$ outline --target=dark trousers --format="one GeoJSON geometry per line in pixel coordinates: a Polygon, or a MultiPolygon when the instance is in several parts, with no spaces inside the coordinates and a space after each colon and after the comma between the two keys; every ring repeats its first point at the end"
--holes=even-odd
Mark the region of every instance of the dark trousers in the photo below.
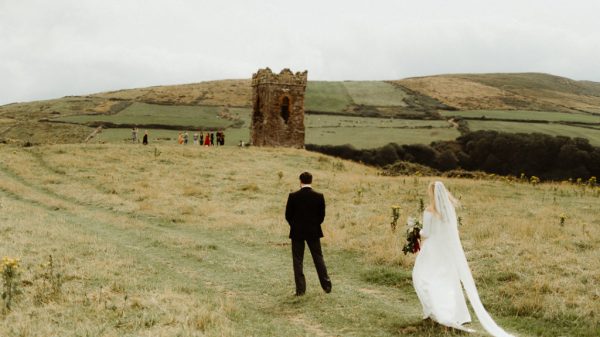
{"type": "Polygon", "coordinates": [[[321,286],[326,292],[330,292],[332,285],[327,272],[322,252],[319,238],[315,239],[307,240],[296,240],[292,239],[292,249],[293,265],[296,288],[296,294],[299,295],[304,294],[306,290],[306,283],[303,271],[303,262],[305,246],[305,241],[306,241],[312,256],[318,275],[321,286]]]}

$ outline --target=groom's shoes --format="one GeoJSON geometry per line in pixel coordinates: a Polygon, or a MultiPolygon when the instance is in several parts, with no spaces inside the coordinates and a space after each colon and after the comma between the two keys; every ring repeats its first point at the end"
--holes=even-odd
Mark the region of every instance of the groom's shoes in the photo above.
{"type": "Polygon", "coordinates": [[[324,288],[325,293],[331,293],[332,289],[332,286],[327,286],[329,287],[324,288]]]}
{"type": "Polygon", "coordinates": [[[296,291],[295,296],[300,297],[298,296],[302,296],[306,293],[302,292],[297,292],[296,291]]]}

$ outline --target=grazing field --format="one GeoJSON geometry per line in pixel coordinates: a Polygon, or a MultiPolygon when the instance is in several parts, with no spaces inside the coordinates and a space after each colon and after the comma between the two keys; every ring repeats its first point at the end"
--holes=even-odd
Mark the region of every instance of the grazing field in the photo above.
{"type": "MultiPolygon", "coordinates": [[[[189,144],[193,144],[193,133],[201,133],[197,130],[186,130],[150,129],[139,129],[138,137],[140,144],[144,131],[148,131],[150,145],[161,144],[175,144],[177,141],[179,132],[188,132],[189,140],[189,144]]],[[[131,129],[121,128],[112,128],[108,129],[103,129],[90,143],[131,143],[132,140],[131,129]]],[[[225,146],[237,146],[240,140],[247,144],[250,138],[250,131],[244,127],[242,128],[232,128],[224,130],[225,138],[225,146]]]]}
{"type": "Polygon", "coordinates": [[[375,106],[396,106],[405,107],[407,103],[403,100],[408,97],[407,93],[389,83],[378,81],[344,81],[343,84],[355,104],[375,106]]]}
{"type": "Polygon", "coordinates": [[[471,131],[486,130],[490,130],[514,133],[534,133],[534,132],[552,135],[559,135],[571,137],[579,137],[588,139],[593,146],[600,146],[600,130],[588,128],[557,124],[522,123],[516,122],[492,121],[469,120],[468,124],[471,131]]]}
{"type": "MultiPolygon", "coordinates": [[[[306,115],[306,144],[329,145],[351,144],[357,148],[373,148],[382,146],[392,142],[400,144],[408,144],[419,143],[428,144],[433,141],[455,139],[460,134],[445,121],[412,120],[381,118],[372,118],[341,116],[319,115],[306,115]]],[[[248,144],[250,137],[249,115],[240,113],[241,119],[245,123],[239,128],[229,128],[225,129],[226,146],[237,146],[241,140],[248,144]]],[[[92,142],[107,142],[114,143],[131,142],[131,129],[123,128],[104,129],[92,142]]],[[[198,130],[183,128],[179,130],[149,129],[149,136],[151,143],[175,143],[179,132],[188,131],[191,143],[193,133],[198,130]]],[[[140,138],[143,134],[144,129],[140,129],[140,138]]]]}
{"type": "Polygon", "coordinates": [[[306,88],[305,101],[305,110],[308,111],[333,112],[341,112],[346,110],[353,102],[342,82],[309,81],[306,88]]]}
{"type": "Polygon", "coordinates": [[[468,111],[444,111],[440,112],[443,116],[448,117],[457,116],[475,118],[482,118],[482,117],[494,119],[507,119],[519,121],[520,120],[532,120],[556,122],[556,121],[590,123],[600,123],[600,115],[595,115],[580,113],[566,113],[547,111],[535,111],[513,110],[470,110],[468,111]]]}
{"type": "Polygon", "coordinates": [[[414,111],[403,111],[407,106],[405,99],[409,99],[409,94],[405,92],[401,89],[389,83],[381,81],[349,81],[339,82],[309,81],[307,85],[305,100],[305,107],[306,111],[353,114],[359,115],[365,111],[357,107],[369,107],[371,112],[375,112],[380,115],[393,115],[397,112],[402,111],[405,113],[417,113],[414,111]]]}
{"type": "MultiPolygon", "coordinates": [[[[410,216],[417,216],[419,204],[432,177],[381,177],[375,169],[301,150],[182,147],[170,145],[144,147],[140,145],[96,144],[42,146],[24,149],[0,144],[0,255],[20,258],[19,294],[14,297],[11,311],[0,313],[0,336],[50,336],[54,335],[129,336],[465,336],[421,320],[421,308],[412,287],[410,272],[415,257],[401,254],[403,233],[390,231],[391,205],[401,205],[400,225],[410,216]],[[298,187],[297,177],[301,170],[313,171],[315,188],[325,193],[328,207],[325,225],[324,252],[333,283],[333,293],[323,294],[308,256],[305,260],[308,288],[307,296],[294,298],[288,228],[283,215],[287,194],[298,187]]],[[[500,325],[520,336],[597,336],[600,313],[599,286],[600,215],[597,206],[600,190],[568,184],[530,184],[496,180],[445,179],[446,185],[462,201],[460,234],[484,304],[500,325]]]]}
{"type": "Polygon", "coordinates": [[[309,115],[306,121],[306,144],[337,145],[350,144],[357,148],[373,148],[382,146],[392,142],[400,144],[427,144],[439,140],[451,140],[459,136],[459,132],[450,126],[447,121],[413,120],[382,118],[369,118],[337,116],[309,115]]]}
{"type": "MultiPolygon", "coordinates": [[[[193,128],[202,128],[206,129],[225,128],[230,127],[235,121],[222,118],[218,115],[223,109],[223,107],[200,106],[174,106],[139,103],[133,103],[132,105],[116,114],[112,115],[76,115],[57,118],[56,120],[61,121],[85,124],[91,122],[108,122],[116,124],[143,125],[151,124],[181,126],[187,126],[193,128]]],[[[230,108],[229,110],[234,116],[247,115],[249,110],[245,108],[230,108]]]]}

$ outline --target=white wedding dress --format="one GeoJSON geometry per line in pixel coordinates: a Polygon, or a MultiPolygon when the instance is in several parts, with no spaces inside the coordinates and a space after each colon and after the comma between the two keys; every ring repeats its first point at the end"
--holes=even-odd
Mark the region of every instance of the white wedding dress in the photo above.
{"type": "Polygon", "coordinates": [[[421,231],[422,243],[421,249],[416,259],[413,271],[413,284],[423,308],[423,317],[432,319],[443,325],[462,330],[471,332],[474,331],[462,325],[472,320],[468,310],[463,292],[463,286],[476,315],[484,329],[494,337],[514,337],[507,333],[495,323],[482,305],[458,235],[457,220],[454,206],[451,202],[447,191],[442,182],[435,182],[434,191],[435,207],[439,214],[435,214],[426,210],[423,215],[423,227],[421,231]]]}

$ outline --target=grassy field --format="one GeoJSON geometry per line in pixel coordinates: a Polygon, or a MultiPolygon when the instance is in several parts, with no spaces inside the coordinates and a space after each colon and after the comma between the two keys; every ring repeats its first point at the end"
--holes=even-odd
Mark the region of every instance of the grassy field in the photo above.
{"type": "Polygon", "coordinates": [[[560,121],[572,122],[591,123],[600,123],[600,115],[595,115],[580,113],[566,113],[547,111],[534,111],[512,110],[470,110],[468,111],[444,111],[440,112],[444,117],[458,116],[475,118],[479,118],[483,117],[495,119],[528,120],[551,121],[551,122],[560,121]]]}
{"type": "MultiPolygon", "coordinates": [[[[410,120],[400,119],[352,117],[346,116],[314,115],[306,115],[306,144],[333,145],[351,144],[357,148],[373,148],[383,146],[393,141],[399,144],[430,143],[434,141],[455,139],[460,134],[445,121],[410,120]]],[[[247,143],[250,137],[249,124],[249,115],[240,115],[245,124],[239,128],[229,128],[225,130],[226,140],[226,146],[237,146],[241,140],[247,143]]],[[[92,142],[128,143],[131,138],[131,130],[124,128],[104,129],[92,142]]],[[[150,129],[149,136],[151,143],[167,144],[176,142],[178,133],[185,130],[162,130],[150,129]]],[[[189,128],[188,132],[191,142],[192,136],[196,131],[189,128]]],[[[140,129],[142,135],[145,129],[140,129]]]]}
{"type": "Polygon", "coordinates": [[[405,100],[409,95],[402,90],[389,83],[381,81],[349,81],[339,82],[309,81],[307,87],[305,101],[307,111],[329,112],[336,113],[354,113],[359,114],[360,110],[354,111],[354,106],[368,106],[379,111],[382,115],[387,115],[388,111],[382,107],[393,107],[401,109],[407,106],[405,100]]]}
{"type": "Polygon", "coordinates": [[[397,81],[400,84],[423,94],[433,97],[446,104],[462,110],[533,110],[571,112],[584,111],[596,113],[600,113],[600,87],[593,82],[575,81],[567,78],[540,73],[506,73],[495,74],[456,74],[409,78],[397,81]]]}
{"type": "MultiPolygon", "coordinates": [[[[85,124],[91,122],[109,122],[117,124],[153,124],[183,126],[188,126],[194,128],[204,128],[208,129],[221,128],[227,128],[235,122],[220,117],[219,113],[224,107],[195,106],[177,106],[161,105],[141,103],[135,103],[115,115],[76,115],[57,118],[57,120],[62,121],[85,124]]],[[[247,116],[249,110],[245,108],[230,108],[230,113],[238,116],[242,115],[247,116]]]]}
{"type": "MultiPolygon", "coordinates": [[[[111,128],[109,129],[104,129],[93,139],[92,143],[131,143],[131,129],[117,128],[111,128]]],[[[150,145],[159,144],[176,144],[179,132],[185,132],[185,130],[180,131],[176,130],[160,129],[148,129],[149,139],[150,145]]],[[[237,146],[241,140],[248,144],[250,132],[246,127],[242,128],[233,128],[225,130],[225,146],[237,146]]],[[[193,144],[193,134],[200,131],[188,130],[189,140],[189,145],[193,144]]],[[[140,128],[138,136],[140,142],[145,130],[140,128]]]]}
{"type": "Polygon", "coordinates": [[[351,144],[357,148],[373,148],[382,146],[392,142],[400,144],[427,144],[439,140],[451,140],[459,136],[459,132],[453,128],[445,121],[414,120],[379,118],[369,118],[337,116],[309,115],[306,121],[306,144],[335,145],[351,144]]]}
{"type": "MultiPolygon", "coordinates": [[[[575,81],[554,75],[530,73],[509,74],[462,74],[421,77],[392,81],[308,81],[304,110],[323,113],[373,117],[438,118],[438,111],[446,116],[462,115],[517,119],[532,119],[597,123],[600,117],[600,84],[587,81],[575,81]],[[464,111],[446,111],[450,106],[464,111]],[[591,112],[597,115],[585,114],[581,111],[591,112]]],[[[218,113],[227,106],[233,115],[239,115],[248,124],[252,90],[249,78],[120,90],[82,96],[68,96],[57,99],[0,106],[0,142],[27,144],[80,143],[94,130],[81,125],[53,124],[48,121],[58,120],[80,123],[96,121],[144,125],[149,123],[195,129],[227,128],[236,122],[218,117],[218,113]]],[[[327,130],[329,123],[320,126],[310,122],[314,117],[309,115],[306,122],[312,126],[306,131],[308,141],[317,144],[340,144],[349,143],[359,148],[380,146],[390,141],[402,143],[429,143],[433,140],[453,139],[458,133],[452,130],[437,128],[423,132],[410,128],[403,128],[401,133],[391,129],[372,125],[378,123],[380,119],[333,130],[327,130]]],[[[475,129],[486,127],[496,130],[506,127],[510,130],[579,136],[589,135],[592,143],[599,144],[594,130],[590,131],[562,126],[543,126],[531,124],[483,124],[474,122],[475,129]]],[[[118,141],[130,137],[125,131],[111,130],[105,133],[106,142],[118,141]]],[[[237,143],[246,134],[245,130],[231,130],[237,143]]],[[[331,122],[326,118],[320,118],[326,123],[331,122]]]]}
{"type": "Polygon", "coordinates": [[[517,122],[491,121],[469,120],[468,124],[471,131],[486,130],[492,130],[501,132],[520,133],[531,133],[535,132],[553,135],[559,135],[571,137],[576,137],[587,138],[593,146],[600,146],[600,130],[566,125],[556,124],[521,123],[517,122]]]}
{"type": "Polygon", "coordinates": [[[405,107],[406,105],[404,99],[408,97],[408,94],[389,83],[378,81],[346,81],[342,83],[355,104],[374,106],[398,106],[405,107]]]}
{"type": "Polygon", "coordinates": [[[340,112],[347,110],[346,108],[353,104],[352,99],[348,93],[342,82],[309,81],[307,85],[305,97],[305,111],[340,112]]]}
{"type": "MultiPolygon", "coordinates": [[[[390,205],[401,205],[401,223],[414,214],[431,178],[379,176],[372,168],[299,150],[275,149],[200,148],[165,145],[161,146],[109,145],[58,145],[21,149],[0,144],[0,255],[20,258],[20,294],[16,296],[11,311],[0,313],[0,336],[388,336],[464,336],[421,320],[420,306],[411,284],[410,272],[415,257],[401,254],[402,232],[390,232],[390,205]],[[334,286],[332,294],[320,292],[310,258],[306,257],[307,296],[294,298],[289,240],[283,214],[287,193],[297,188],[297,174],[306,168],[315,174],[314,187],[325,193],[328,209],[325,225],[324,252],[334,286]]],[[[567,184],[532,185],[502,181],[446,179],[447,187],[461,199],[462,240],[484,304],[500,325],[520,336],[597,336],[600,313],[599,286],[600,215],[596,206],[600,191],[567,184]]]]}

